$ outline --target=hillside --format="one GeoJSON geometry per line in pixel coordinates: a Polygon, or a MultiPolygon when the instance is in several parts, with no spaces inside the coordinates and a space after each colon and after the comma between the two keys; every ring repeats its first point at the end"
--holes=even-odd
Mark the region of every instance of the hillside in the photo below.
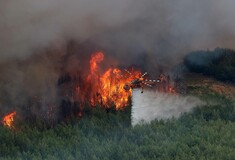
{"type": "Polygon", "coordinates": [[[134,126],[131,125],[131,119],[132,105],[128,106],[125,110],[116,111],[113,107],[109,110],[98,107],[92,109],[88,107],[84,108],[85,115],[81,118],[74,117],[49,128],[44,122],[39,120],[35,123],[23,122],[14,122],[14,127],[10,129],[0,125],[0,159],[6,160],[25,159],[46,159],[50,160],[57,159],[65,160],[63,159],[75,160],[79,159],[90,160],[117,160],[121,159],[125,160],[134,159],[138,160],[147,159],[167,159],[214,159],[234,159],[235,155],[235,102],[235,89],[233,76],[234,63],[233,54],[231,50],[218,49],[214,51],[191,52],[185,59],[185,64],[191,72],[185,73],[181,82],[184,86],[186,96],[194,96],[205,102],[203,105],[193,108],[191,112],[182,113],[180,117],[161,120],[155,120],[150,123],[138,124],[134,126]],[[205,54],[201,58],[200,54],[205,54]]]}
{"type": "MultiPolygon", "coordinates": [[[[188,89],[190,94],[197,95],[203,99],[211,102],[215,101],[218,103],[208,103],[207,105],[196,108],[190,113],[185,113],[178,119],[174,119],[154,121],[149,124],[139,125],[131,128],[130,119],[130,112],[131,106],[124,111],[113,111],[108,113],[104,110],[97,108],[89,112],[91,113],[80,120],[76,119],[60,124],[53,128],[47,129],[38,124],[36,128],[31,125],[25,124],[18,126],[13,130],[0,126],[0,138],[1,142],[0,149],[0,159],[72,159],[89,159],[94,160],[101,159],[103,160],[114,159],[233,159],[235,156],[235,139],[234,135],[235,131],[235,114],[234,103],[232,99],[222,95],[209,87],[203,87],[201,81],[201,76],[194,75],[194,81],[188,79],[188,89]]],[[[212,86],[217,85],[213,81],[212,86]]],[[[207,79],[204,83],[209,83],[207,79]]]]}
{"type": "Polygon", "coordinates": [[[235,83],[235,51],[230,49],[218,48],[214,49],[216,50],[196,51],[192,52],[187,55],[184,59],[184,63],[185,65],[191,72],[200,73],[207,76],[213,77],[221,81],[235,83]]]}

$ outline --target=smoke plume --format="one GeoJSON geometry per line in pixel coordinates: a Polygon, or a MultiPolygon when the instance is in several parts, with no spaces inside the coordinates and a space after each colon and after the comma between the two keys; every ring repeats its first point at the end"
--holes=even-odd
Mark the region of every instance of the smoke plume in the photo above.
{"type": "Polygon", "coordinates": [[[177,1],[171,0],[149,0],[145,1],[123,0],[116,1],[102,0],[80,0],[76,1],[72,0],[43,0],[39,1],[33,0],[24,0],[18,1],[15,0],[11,1],[0,1],[0,30],[1,34],[0,39],[0,45],[1,61],[7,58],[24,58],[33,53],[37,49],[64,42],[71,39],[75,39],[81,41],[89,40],[98,45],[108,50],[117,56],[122,58],[126,56],[133,58],[134,62],[139,59],[133,57],[137,57],[144,53],[146,54],[146,58],[154,58],[155,62],[159,63],[163,60],[173,61],[175,59],[181,58],[181,54],[189,50],[215,47],[219,46],[224,47],[233,47],[233,43],[235,32],[235,24],[233,19],[235,15],[233,7],[235,3],[233,0],[201,0],[197,1],[181,0],[177,1]]]}

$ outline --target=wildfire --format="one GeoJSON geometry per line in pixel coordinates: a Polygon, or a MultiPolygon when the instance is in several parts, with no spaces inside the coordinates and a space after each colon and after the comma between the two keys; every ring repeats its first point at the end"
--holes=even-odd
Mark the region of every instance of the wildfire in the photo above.
{"type": "Polygon", "coordinates": [[[117,68],[109,68],[102,73],[99,72],[101,72],[98,65],[100,63],[104,60],[104,55],[101,51],[97,53],[93,54],[90,60],[90,72],[87,78],[87,83],[91,85],[90,90],[89,89],[90,95],[89,100],[92,105],[100,104],[108,108],[109,107],[113,104],[116,106],[116,109],[120,109],[128,105],[128,99],[131,95],[132,94],[131,90],[127,91],[123,89],[125,85],[126,84],[132,80],[138,77],[140,77],[141,73],[142,72],[132,70],[129,76],[126,75],[127,73],[117,68]]]}
{"type": "Polygon", "coordinates": [[[146,71],[143,75],[140,71],[132,69],[133,70],[122,70],[119,68],[111,67],[105,70],[100,69],[100,65],[104,59],[104,54],[101,52],[97,52],[91,56],[90,63],[90,71],[86,78],[80,79],[75,89],[76,93],[75,99],[79,100],[80,104],[84,105],[87,101],[88,103],[94,106],[99,105],[108,108],[115,105],[116,109],[122,109],[128,105],[128,101],[132,94],[132,88],[141,88],[143,94],[143,87],[145,86],[152,87],[157,86],[154,88],[160,91],[170,93],[174,93],[174,89],[170,86],[170,78],[162,74],[157,80],[152,80],[148,79],[147,73],[146,71]]]}
{"type": "Polygon", "coordinates": [[[3,118],[3,122],[4,126],[6,126],[10,128],[12,128],[13,127],[14,117],[16,115],[16,111],[13,112],[7,115],[3,118]]]}
{"type": "Polygon", "coordinates": [[[90,67],[91,75],[96,75],[98,70],[98,63],[102,62],[104,59],[104,54],[101,52],[99,52],[97,53],[91,57],[90,63],[90,67]]]}
{"type": "Polygon", "coordinates": [[[132,94],[132,92],[133,91],[129,90],[128,91],[124,90],[125,83],[126,84],[137,77],[142,73],[138,72],[133,72],[132,76],[122,76],[126,73],[123,73],[120,69],[114,68],[109,68],[100,78],[100,87],[98,91],[101,95],[102,99],[102,103],[108,107],[111,103],[114,103],[117,109],[119,109],[128,105],[128,96],[129,98],[132,94]]]}

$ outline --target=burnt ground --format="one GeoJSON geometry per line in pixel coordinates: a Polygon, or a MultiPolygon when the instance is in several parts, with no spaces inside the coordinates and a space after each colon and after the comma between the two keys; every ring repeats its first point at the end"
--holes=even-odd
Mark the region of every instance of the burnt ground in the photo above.
{"type": "Polygon", "coordinates": [[[186,73],[184,77],[184,83],[187,87],[187,91],[190,93],[202,95],[207,93],[210,92],[215,94],[219,94],[224,96],[228,98],[235,99],[235,85],[231,83],[227,82],[222,82],[210,77],[206,76],[202,74],[194,73],[186,73]]]}

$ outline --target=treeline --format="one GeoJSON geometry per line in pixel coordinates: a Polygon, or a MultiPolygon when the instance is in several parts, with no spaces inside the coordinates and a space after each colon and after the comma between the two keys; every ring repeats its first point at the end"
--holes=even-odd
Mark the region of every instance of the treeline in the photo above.
{"type": "Polygon", "coordinates": [[[150,124],[139,125],[132,127],[130,123],[130,107],[123,111],[113,111],[107,112],[107,110],[98,108],[91,110],[81,120],[73,119],[68,122],[60,124],[52,128],[48,129],[40,127],[29,127],[29,125],[17,126],[14,130],[10,130],[4,127],[0,127],[0,159],[7,159],[11,160],[22,159],[44,159],[53,160],[62,159],[75,160],[79,159],[83,160],[106,160],[153,159],[178,159],[182,160],[195,159],[234,159],[235,155],[235,111],[233,101],[220,96],[216,98],[223,102],[221,105],[208,105],[194,109],[192,113],[183,114],[179,119],[171,119],[164,121],[154,121],[150,124]]]}
{"type": "Polygon", "coordinates": [[[219,80],[224,81],[228,81],[234,83],[235,83],[235,51],[230,49],[216,48],[215,50],[211,51],[210,50],[204,51],[198,51],[192,52],[187,55],[184,60],[184,63],[189,70],[193,72],[199,73],[203,73],[205,75],[211,76],[219,80]]]}

